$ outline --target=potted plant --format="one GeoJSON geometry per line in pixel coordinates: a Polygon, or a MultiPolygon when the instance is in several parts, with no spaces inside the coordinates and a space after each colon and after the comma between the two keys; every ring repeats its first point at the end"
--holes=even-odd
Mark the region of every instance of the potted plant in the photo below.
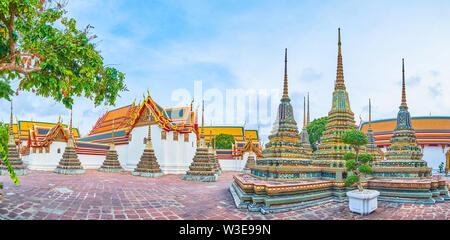
{"type": "Polygon", "coordinates": [[[349,198],[349,205],[350,211],[365,215],[369,214],[377,208],[377,196],[379,196],[379,191],[364,189],[362,182],[365,178],[367,174],[371,174],[373,171],[370,164],[375,158],[370,154],[364,153],[360,155],[361,146],[368,144],[368,139],[364,132],[354,129],[345,132],[340,136],[343,142],[350,145],[355,151],[355,153],[348,153],[344,154],[343,159],[346,160],[346,168],[348,175],[345,181],[346,186],[350,186],[357,185],[357,189],[346,193],[349,198]]]}

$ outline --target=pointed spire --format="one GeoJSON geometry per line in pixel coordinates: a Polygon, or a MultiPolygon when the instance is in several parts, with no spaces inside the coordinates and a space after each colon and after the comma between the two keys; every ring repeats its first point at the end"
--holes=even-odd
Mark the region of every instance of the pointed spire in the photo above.
{"type": "Polygon", "coordinates": [[[303,119],[303,128],[307,127],[306,126],[306,99],[304,96],[304,104],[303,119]]]}
{"type": "Polygon", "coordinates": [[[70,114],[69,129],[69,134],[68,145],[69,147],[73,147],[74,145],[73,141],[72,128],[72,110],[71,108],[70,114]]]}
{"type": "Polygon", "coordinates": [[[308,91],[307,98],[307,127],[310,123],[310,116],[309,101],[309,93],[308,91]]]}
{"type": "Polygon", "coordinates": [[[404,58],[402,58],[402,93],[401,108],[403,108],[407,109],[408,107],[407,108],[406,96],[405,79],[405,73],[404,62],[404,58]]]}
{"type": "Polygon", "coordinates": [[[371,122],[372,124],[371,117],[371,100],[369,97],[369,128],[371,128],[371,122]]]}
{"type": "Polygon", "coordinates": [[[285,65],[284,76],[284,80],[283,97],[281,98],[285,99],[289,99],[288,92],[288,84],[287,67],[287,47],[285,50],[285,65]]]}
{"type": "Polygon", "coordinates": [[[341,41],[340,28],[338,28],[338,53],[337,72],[335,86],[335,90],[345,90],[344,78],[343,71],[342,53],[341,48],[341,41]]]}

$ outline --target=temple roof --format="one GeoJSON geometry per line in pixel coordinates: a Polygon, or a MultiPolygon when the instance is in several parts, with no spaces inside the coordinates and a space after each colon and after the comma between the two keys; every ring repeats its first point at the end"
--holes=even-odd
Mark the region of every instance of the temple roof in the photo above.
{"type": "MultiPolygon", "coordinates": [[[[17,124],[13,124],[13,132],[15,136],[16,141],[27,141],[29,138],[31,132],[32,135],[32,139],[42,140],[45,138],[52,128],[59,124],[57,123],[40,122],[28,121],[23,121],[19,120],[17,124]]],[[[77,128],[72,128],[73,136],[76,138],[80,137],[79,132],[77,128]]],[[[61,125],[64,131],[68,131],[68,125],[62,123],[61,125]]],[[[9,128],[9,124],[5,124],[8,126],[9,128]]]]}
{"type": "MultiPolygon", "coordinates": [[[[416,134],[418,143],[420,145],[450,145],[450,117],[440,116],[430,116],[428,117],[412,117],[411,122],[416,134]]],[[[382,146],[386,146],[390,145],[390,139],[397,124],[397,119],[393,118],[391,119],[387,119],[372,121],[372,127],[377,145],[382,146]]],[[[368,127],[368,122],[363,122],[360,127],[360,130],[367,133],[368,127]]]]}
{"type": "MultiPolygon", "coordinates": [[[[214,137],[220,134],[228,134],[234,136],[236,141],[244,141],[244,128],[240,126],[206,126],[205,125],[204,130],[205,141],[209,143],[211,136],[214,137]]],[[[250,138],[255,141],[259,140],[258,139],[258,131],[256,130],[245,130],[245,139],[250,139],[250,138]]],[[[199,127],[199,132],[201,132],[202,127],[199,127]]]]}

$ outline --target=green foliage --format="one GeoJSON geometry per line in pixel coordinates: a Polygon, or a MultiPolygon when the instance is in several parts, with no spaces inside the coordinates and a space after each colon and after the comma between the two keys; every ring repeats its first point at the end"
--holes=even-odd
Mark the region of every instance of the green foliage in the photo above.
{"type": "Polygon", "coordinates": [[[358,156],[358,160],[363,163],[371,163],[374,159],[374,158],[372,154],[365,153],[363,153],[358,156]]]}
{"type": "Polygon", "coordinates": [[[353,161],[356,157],[357,156],[353,153],[350,152],[346,153],[343,155],[343,160],[348,160],[353,159],[353,161]]]}
{"type": "Polygon", "coordinates": [[[443,173],[444,171],[444,162],[441,162],[439,166],[439,173],[443,173]]]}
{"type": "Polygon", "coordinates": [[[103,103],[113,105],[120,91],[126,90],[124,83],[124,74],[113,68],[105,65],[102,58],[93,41],[96,37],[89,32],[94,27],[88,26],[83,30],[76,29],[76,23],[75,19],[64,17],[65,11],[62,5],[54,0],[2,0],[0,6],[0,98],[5,98],[9,100],[13,92],[11,88],[12,81],[20,80],[16,95],[21,91],[30,91],[44,97],[50,97],[62,103],[68,108],[72,107],[74,97],[85,97],[93,100],[96,105],[103,103]],[[14,19],[13,24],[8,24],[11,17],[14,19]]]}
{"type": "Polygon", "coordinates": [[[358,167],[359,172],[367,174],[371,174],[373,171],[373,169],[367,164],[363,164],[358,167]]]}
{"type": "Polygon", "coordinates": [[[346,161],[346,168],[347,172],[350,172],[356,170],[356,166],[357,164],[355,160],[354,159],[350,159],[346,161]]]}
{"type": "Polygon", "coordinates": [[[0,123],[0,156],[1,164],[2,164],[6,165],[10,174],[10,177],[17,186],[20,182],[15,173],[7,157],[8,150],[7,143],[8,145],[9,135],[9,128],[5,125],[7,124],[0,123]]]}
{"type": "Polygon", "coordinates": [[[307,131],[309,136],[309,140],[312,146],[314,152],[316,149],[315,143],[320,140],[320,139],[322,135],[325,130],[325,126],[328,121],[328,117],[327,116],[316,119],[314,119],[307,127],[307,131]]]}
{"type": "Polygon", "coordinates": [[[345,132],[341,135],[341,140],[345,143],[350,145],[355,148],[360,146],[365,145],[368,143],[368,139],[365,133],[356,129],[352,129],[345,132]]]}
{"type": "Polygon", "coordinates": [[[347,177],[345,181],[345,184],[346,186],[350,186],[354,185],[354,184],[359,182],[360,178],[358,175],[351,175],[347,177]]]}
{"type": "Polygon", "coordinates": [[[217,143],[216,144],[216,148],[219,149],[232,149],[232,144],[236,143],[235,142],[235,140],[234,136],[227,134],[219,134],[216,138],[217,143]]]}

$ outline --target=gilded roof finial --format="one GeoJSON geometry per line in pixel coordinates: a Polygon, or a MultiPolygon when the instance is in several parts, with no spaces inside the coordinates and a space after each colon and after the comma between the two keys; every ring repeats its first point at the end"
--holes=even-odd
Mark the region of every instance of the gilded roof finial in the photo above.
{"type": "Polygon", "coordinates": [[[407,108],[406,96],[405,79],[405,73],[404,62],[404,58],[402,58],[402,96],[401,107],[402,107],[407,109],[408,107],[407,108]]]}
{"type": "Polygon", "coordinates": [[[288,84],[287,67],[287,47],[285,50],[285,63],[284,76],[284,80],[283,97],[281,98],[285,99],[289,99],[288,92],[288,84]]]}

